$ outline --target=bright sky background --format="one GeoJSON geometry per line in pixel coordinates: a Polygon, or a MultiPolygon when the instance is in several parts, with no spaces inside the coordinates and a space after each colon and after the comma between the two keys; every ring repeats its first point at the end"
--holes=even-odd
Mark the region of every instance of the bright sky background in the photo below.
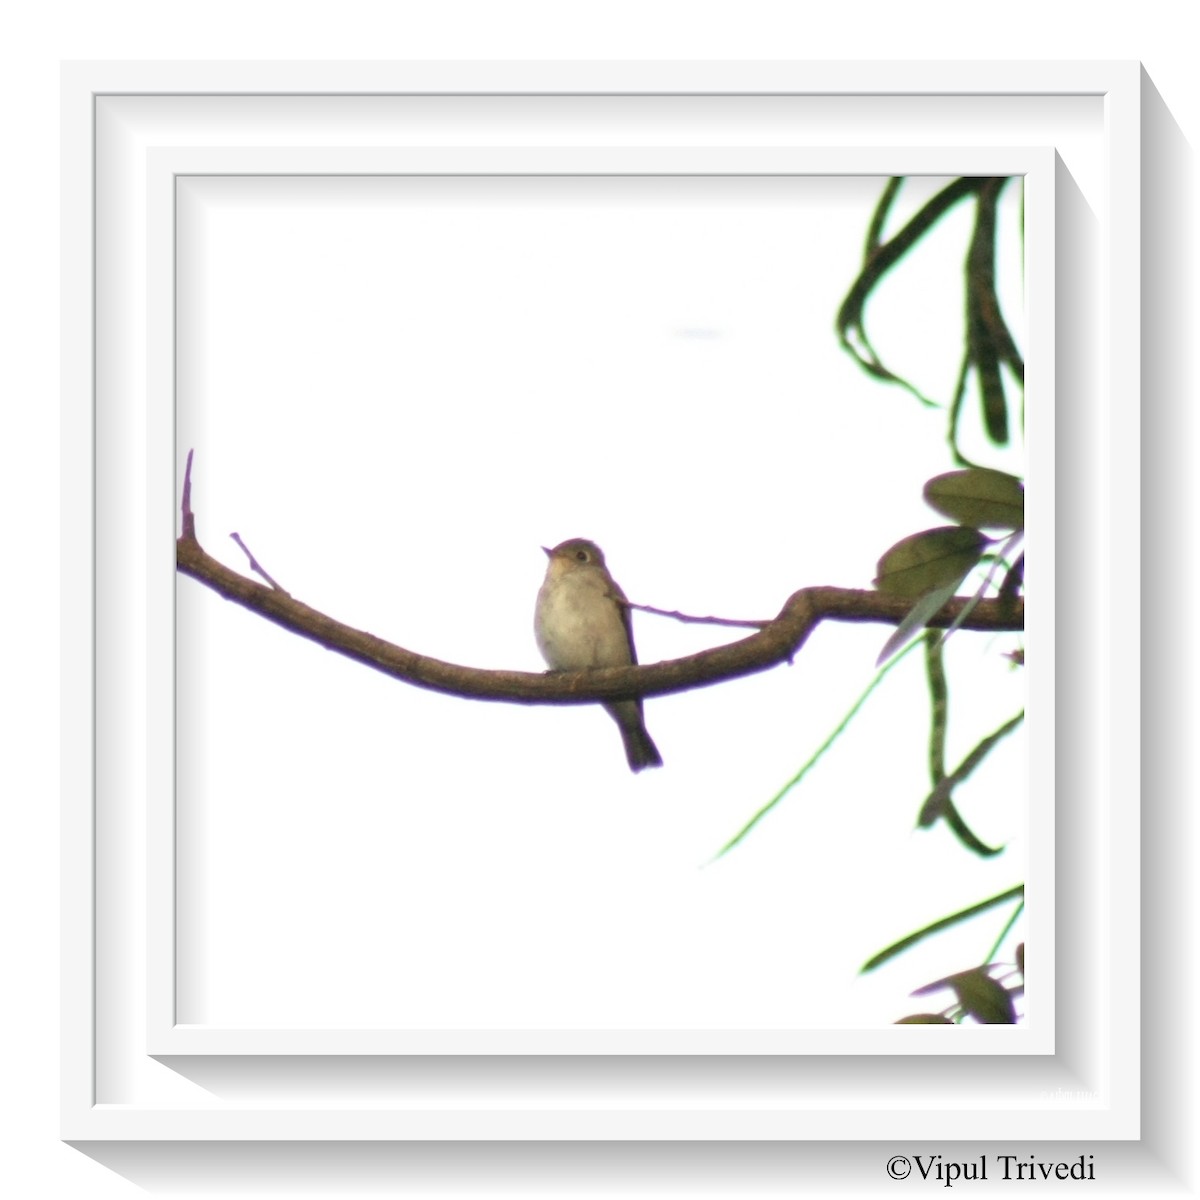
{"type": "MultiPolygon", "coordinates": [[[[542,670],[531,622],[548,546],[573,535],[595,539],[631,600],[692,613],[766,619],[801,585],[869,586],[879,554],[902,535],[945,522],[920,500],[924,480],[952,467],[944,441],[945,415],[866,377],[837,346],[833,317],[858,268],[865,230],[884,181],[870,178],[191,179],[180,184],[177,455],[194,447],[193,500],[202,545],[239,571],[248,568],[228,533],[239,531],[266,569],[299,600],[415,651],[474,666],[542,670]]],[[[968,823],[1007,852],[983,864],[942,829],[913,831],[927,778],[928,704],[919,654],[900,666],[818,768],[728,857],[704,865],[810,756],[870,680],[887,627],[824,624],[788,669],[646,703],[646,719],[666,767],[631,776],[614,725],[596,708],[488,704],[426,693],[378,675],[280,630],[182,577],[178,585],[180,1022],[220,1025],[483,1028],[806,1028],[879,1026],[921,1006],[911,988],[981,961],[1009,912],[1000,909],[862,979],[857,968],[895,938],[1024,879],[1027,784],[1024,735],[1011,737],[959,799],[968,823]]],[[[949,398],[961,355],[962,273],[971,209],[963,204],[889,281],[867,313],[883,359],[935,397],[949,398]]],[[[1002,656],[1018,639],[959,633],[950,641],[950,765],[1023,705],[1024,678],[1002,656]]],[[[642,662],[678,656],[739,635],[637,614],[634,628],[642,662]]],[[[1014,185],[1006,190],[1000,281],[1019,338],[1021,278],[1014,185]]],[[[945,181],[918,181],[905,190],[905,214],[945,181]]],[[[1021,458],[978,449],[988,464],[1023,472],[1021,458]]]]}

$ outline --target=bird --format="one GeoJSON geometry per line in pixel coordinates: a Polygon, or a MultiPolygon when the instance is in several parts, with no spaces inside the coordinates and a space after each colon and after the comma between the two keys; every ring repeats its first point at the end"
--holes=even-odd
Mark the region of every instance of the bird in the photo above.
{"type": "MultiPolygon", "coordinates": [[[[552,670],[576,670],[637,664],[632,629],[631,612],[623,592],[608,571],[602,551],[593,541],[573,537],[552,548],[542,547],[549,560],[535,608],[534,631],[539,651],[552,670]]],[[[630,771],[637,773],[645,768],[662,766],[662,759],[645,726],[641,697],[602,705],[619,727],[630,771]]]]}

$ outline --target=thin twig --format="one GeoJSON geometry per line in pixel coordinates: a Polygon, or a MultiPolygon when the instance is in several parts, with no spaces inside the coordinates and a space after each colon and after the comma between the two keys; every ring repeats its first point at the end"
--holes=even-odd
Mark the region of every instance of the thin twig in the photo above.
{"type": "Polygon", "coordinates": [[[285,589],[267,573],[258,562],[237,532],[232,532],[230,536],[246,555],[251,569],[261,577],[276,590],[288,595],[285,589]]]}
{"type": "Polygon", "coordinates": [[[181,505],[183,538],[196,539],[195,518],[191,505],[191,473],[194,450],[189,448],[186,463],[181,505]]]}
{"type": "Polygon", "coordinates": [[[702,616],[688,615],[675,610],[666,610],[652,606],[626,601],[628,608],[674,619],[684,623],[707,624],[728,627],[761,629],[770,624],[770,620],[748,620],[732,619],[713,616],[702,616]]]}

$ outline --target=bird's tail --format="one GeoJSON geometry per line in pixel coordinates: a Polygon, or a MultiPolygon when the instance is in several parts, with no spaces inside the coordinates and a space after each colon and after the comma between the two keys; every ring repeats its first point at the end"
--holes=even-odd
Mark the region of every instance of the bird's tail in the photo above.
{"type": "Polygon", "coordinates": [[[608,711],[619,726],[629,767],[635,773],[645,768],[663,766],[663,761],[645,726],[641,704],[630,701],[608,707],[608,711]]]}

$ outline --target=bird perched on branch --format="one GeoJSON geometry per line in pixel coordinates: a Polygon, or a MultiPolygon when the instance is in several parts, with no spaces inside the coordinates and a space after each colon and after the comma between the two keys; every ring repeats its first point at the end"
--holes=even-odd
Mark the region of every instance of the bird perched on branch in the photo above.
{"type": "MultiPolygon", "coordinates": [[[[552,670],[576,670],[637,664],[630,612],[624,593],[608,572],[601,549],[591,541],[575,537],[545,551],[549,559],[545,578],[537,597],[534,627],[538,648],[552,670]]],[[[613,702],[603,706],[619,727],[631,771],[662,765],[662,759],[644,724],[641,698],[613,702]]]]}

